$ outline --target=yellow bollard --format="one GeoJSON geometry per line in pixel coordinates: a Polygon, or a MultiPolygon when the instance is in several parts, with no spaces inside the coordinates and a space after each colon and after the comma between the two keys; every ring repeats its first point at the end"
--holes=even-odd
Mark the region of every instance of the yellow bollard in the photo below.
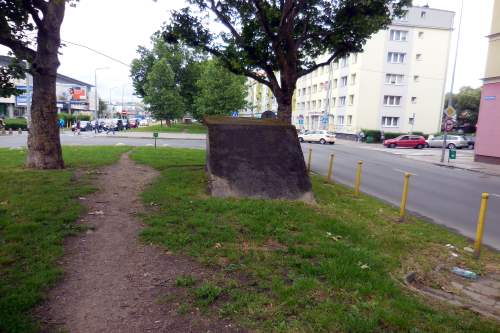
{"type": "Polygon", "coordinates": [[[358,161],[358,165],[357,170],[355,184],[355,196],[359,196],[360,192],[361,178],[363,161],[358,161]]]}
{"type": "Polygon", "coordinates": [[[477,260],[479,257],[481,248],[484,229],[484,226],[487,210],[489,195],[488,193],[483,193],[482,196],[477,228],[475,244],[474,245],[474,256],[477,260]]]}
{"type": "Polygon", "coordinates": [[[404,177],[404,185],[401,202],[400,207],[400,220],[401,222],[404,220],[405,216],[407,199],[408,195],[409,183],[409,179],[411,175],[410,173],[405,173],[404,177]]]}
{"type": "Polygon", "coordinates": [[[308,161],[307,168],[307,172],[310,173],[311,171],[311,164],[312,150],[313,149],[309,148],[308,161]]]}
{"type": "Polygon", "coordinates": [[[332,181],[333,170],[334,154],[331,154],[330,156],[329,167],[327,177],[327,182],[331,183],[332,181]]]}

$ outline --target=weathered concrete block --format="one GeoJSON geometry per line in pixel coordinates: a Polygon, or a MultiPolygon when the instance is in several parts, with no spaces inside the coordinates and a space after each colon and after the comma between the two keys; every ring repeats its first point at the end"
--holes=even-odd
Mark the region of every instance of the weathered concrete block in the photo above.
{"type": "Polygon", "coordinates": [[[308,176],[302,150],[298,140],[295,127],[276,120],[265,120],[222,117],[208,117],[204,120],[208,128],[207,147],[207,168],[209,183],[209,190],[212,196],[221,197],[246,197],[276,199],[299,200],[309,202],[314,202],[311,183],[308,176]]]}

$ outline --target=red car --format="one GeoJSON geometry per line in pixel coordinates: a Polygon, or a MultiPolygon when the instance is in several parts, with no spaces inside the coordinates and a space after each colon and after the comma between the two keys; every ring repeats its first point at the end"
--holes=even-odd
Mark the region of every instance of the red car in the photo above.
{"type": "Polygon", "coordinates": [[[391,148],[402,147],[422,149],[422,148],[426,147],[427,143],[424,137],[420,136],[412,135],[401,135],[401,136],[391,139],[385,140],[383,143],[385,147],[391,148]]]}

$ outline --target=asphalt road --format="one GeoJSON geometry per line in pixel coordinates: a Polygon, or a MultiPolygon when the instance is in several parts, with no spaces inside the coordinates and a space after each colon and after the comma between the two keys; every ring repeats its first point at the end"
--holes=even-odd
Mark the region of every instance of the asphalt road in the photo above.
{"type": "MultiPolygon", "coordinates": [[[[354,182],[357,160],[363,160],[362,191],[399,206],[403,184],[404,172],[412,173],[407,207],[411,212],[421,215],[471,238],[475,236],[476,224],[482,192],[487,192],[491,194],[485,229],[484,243],[500,250],[500,177],[486,175],[481,173],[442,167],[424,162],[412,160],[386,152],[371,149],[351,143],[341,141],[334,145],[303,144],[303,150],[306,155],[309,147],[313,148],[312,163],[312,170],[326,176],[330,154],[335,153],[334,180],[340,183],[352,186],[354,182]]],[[[61,136],[63,145],[109,145],[124,144],[132,146],[149,146],[154,143],[153,139],[127,138],[102,135],[97,136],[87,133],[77,136],[68,133],[61,136]]],[[[180,147],[205,149],[205,140],[158,139],[158,147],[180,147]]],[[[0,147],[18,147],[26,145],[26,135],[0,136],[0,147]]]]}

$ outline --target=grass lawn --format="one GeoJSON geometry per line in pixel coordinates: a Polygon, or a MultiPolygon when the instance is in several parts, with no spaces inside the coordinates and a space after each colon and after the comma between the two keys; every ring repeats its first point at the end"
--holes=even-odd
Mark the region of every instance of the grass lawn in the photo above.
{"type": "Polygon", "coordinates": [[[217,316],[230,319],[243,327],[262,332],[498,332],[498,323],[487,320],[469,311],[422,298],[405,289],[401,278],[409,271],[417,270],[420,279],[431,279],[437,286],[441,283],[433,270],[438,263],[447,268],[456,265],[466,266],[478,272],[485,272],[487,265],[499,265],[499,255],[485,250],[481,261],[477,262],[461,249],[459,258],[450,259],[450,251],[444,246],[450,242],[460,249],[469,244],[465,239],[442,228],[414,218],[405,223],[397,223],[397,210],[371,197],[353,198],[352,190],[343,186],[325,184],[321,177],[313,177],[317,205],[279,201],[220,199],[207,197],[203,152],[195,150],[139,148],[133,151],[132,157],[138,162],[150,165],[161,171],[161,177],[143,195],[144,202],[156,204],[158,208],[144,216],[147,226],[142,235],[145,241],[160,244],[169,250],[191,256],[216,272],[211,280],[197,281],[193,276],[179,276],[176,283],[186,296],[180,299],[179,313],[187,313],[197,308],[217,316]]]}
{"type": "Polygon", "coordinates": [[[0,149],[0,332],[36,332],[36,326],[31,317],[29,312],[42,298],[44,290],[51,286],[62,274],[56,263],[57,259],[63,254],[63,238],[81,231],[74,223],[82,212],[83,206],[78,202],[78,198],[94,191],[89,182],[94,168],[115,162],[123,152],[130,149],[126,147],[63,147],[63,154],[68,169],[61,171],[31,171],[23,168],[26,154],[26,150],[16,150],[0,149]],[[75,175],[76,168],[84,168],[77,178],[75,175]]]}
{"type": "Polygon", "coordinates": [[[207,129],[204,125],[197,123],[191,124],[172,124],[169,128],[165,125],[162,126],[158,125],[154,125],[145,127],[141,127],[133,129],[130,131],[143,132],[160,132],[179,133],[183,132],[187,133],[196,134],[203,134],[207,133],[207,129]]]}

